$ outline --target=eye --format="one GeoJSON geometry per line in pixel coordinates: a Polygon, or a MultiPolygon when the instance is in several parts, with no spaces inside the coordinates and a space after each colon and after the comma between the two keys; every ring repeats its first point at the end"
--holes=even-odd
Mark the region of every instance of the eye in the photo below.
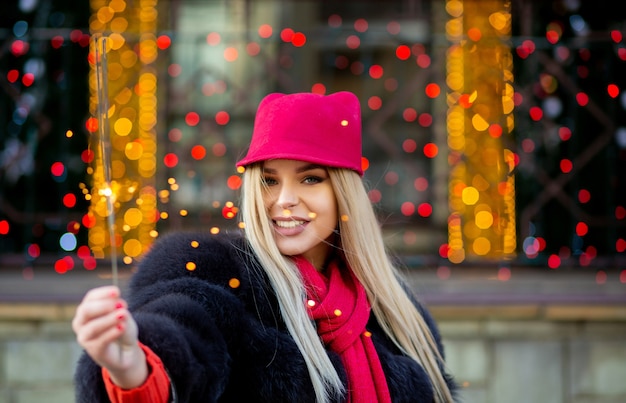
{"type": "Polygon", "coordinates": [[[308,176],[307,176],[303,179],[303,183],[311,184],[315,184],[323,182],[326,179],[318,176],[310,175],[308,176]]]}
{"type": "Polygon", "coordinates": [[[268,177],[266,176],[262,178],[263,185],[268,186],[276,185],[278,183],[277,180],[271,177],[268,177]]]}

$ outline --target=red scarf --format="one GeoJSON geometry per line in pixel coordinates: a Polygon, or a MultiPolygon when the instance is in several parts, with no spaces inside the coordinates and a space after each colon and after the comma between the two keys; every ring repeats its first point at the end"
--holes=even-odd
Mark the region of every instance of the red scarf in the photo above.
{"type": "Polygon", "coordinates": [[[328,278],[318,272],[315,267],[302,257],[296,257],[295,261],[301,273],[307,292],[307,304],[309,315],[316,322],[317,331],[325,345],[340,356],[348,377],[348,402],[362,403],[367,402],[391,402],[389,391],[379,358],[366,327],[371,309],[363,286],[349,269],[341,270],[335,261],[328,264],[328,278]]]}

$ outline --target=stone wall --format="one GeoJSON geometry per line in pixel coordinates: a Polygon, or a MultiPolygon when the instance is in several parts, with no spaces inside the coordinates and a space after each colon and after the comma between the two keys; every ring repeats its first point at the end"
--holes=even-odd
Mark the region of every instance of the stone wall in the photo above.
{"type": "MultiPolygon", "coordinates": [[[[571,305],[541,307],[535,304],[483,305],[467,305],[435,304],[429,308],[438,322],[445,342],[448,365],[463,387],[461,394],[464,403],[525,403],[530,402],[551,403],[614,403],[626,401],[626,306],[598,305],[575,306],[571,305]]],[[[75,364],[80,352],[70,328],[70,322],[76,305],[70,303],[20,303],[0,303],[0,403],[66,403],[74,401],[72,379],[75,364]]]]}

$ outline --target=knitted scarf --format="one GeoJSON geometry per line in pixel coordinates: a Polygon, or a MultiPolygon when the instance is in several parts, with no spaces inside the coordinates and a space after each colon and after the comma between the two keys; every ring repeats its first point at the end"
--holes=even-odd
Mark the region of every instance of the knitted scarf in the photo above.
{"type": "Polygon", "coordinates": [[[327,277],[320,273],[304,258],[296,256],[295,261],[302,276],[307,292],[307,304],[309,315],[316,322],[317,331],[325,345],[340,356],[348,377],[348,395],[347,402],[357,403],[370,402],[391,402],[389,391],[379,358],[371,339],[371,335],[366,329],[371,309],[364,288],[349,268],[341,270],[336,261],[332,261],[327,268],[327,277]]]}

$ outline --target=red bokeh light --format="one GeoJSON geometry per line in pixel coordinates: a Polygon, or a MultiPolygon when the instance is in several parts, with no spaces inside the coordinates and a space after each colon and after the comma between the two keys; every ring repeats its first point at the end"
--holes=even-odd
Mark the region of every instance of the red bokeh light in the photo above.
{"type": "Polygon", "coordinates": [[[590,201],[591,195],[589,191],[585,189],[581,189],[578,193],[578,198],[581,204],[582,203],[587,203],[590,201]]]}
{"type": "Polygon", "coordinates": [[[326,93],[326,87],[324,84],[320,83],[316,83],[312,86],[311,91],[313,93],[323,95],[326,93]]]}
{"type": "Polygon", "coordinates": [[[31,86],[34,83],[35,79],[34,75],[31,73],[27,73],[22,76],[22,84],[27,87],[31,86]]]}
{"type": "Polygon", "coordinates": [[[362,33],[367,31],[368,27],[369,26],[367,21],[365,19],[361,18],[360,18],[355,21],[354,26],[355,30],[362,33]]]}
{"type": "Polygon", "coordinates": [[[361,167],[364,172],[369,168],[369,160],[365,157],[361,157],[361,167]]]}
{"type": "Polygon", "coordinates": [[[439,95],[441,91],[439,85],[435,83],[430,83],[426,85],[425,90],[425,94],[430,98],[435,98],[439,95]]]}
{"type": "Polygon", "coordinates": [[[63,198],[63,205],[68,208],[73,208],[76,204],[77,200],[76,196],[72,193],[67,193],[63,198]]]}
{"type": "Polygon", "coordinates": [[[416,57],[416,63],[419,67],[424,68],[425,68],[429,67],[431,63],[431,59],[429,55],[423,54],[421,54],[416,57]]]}
{"type": "Polygon", "coordinates": [[[212,32],[207,35],[206,40],[207,44],[211,46],[215,46],[219,44],[221,41],[221,36],[219,33],[215,32],[212,32]]]}
{"type": "Polygon", "coordinates": [[[59,177],[63,175],[65,171],[65,167],[63,163],[61,162],[54,162],[51,166],[51,172],[53,176],[58,177],[59,177]]]}
{"type": "Polygon", "coordinates": [[[576,235],[581,236],[581,237],[587,234],[588,232],[588,226],[587,224],[583,222],[578,222],[575,228],[576,235]]]}
{"type": "Polygon", "coordinates": [[[476,42],[480,40],[482,36],[482,33],[479,28],[473,27],[469,29],[468,28],[467,34],[468,38],[473,41],[476,42]]]}
{"type": "Polygon", "coordinates": [[[294,30],[290,28],[286,28],[282,30],[280,34],[281,40],[285,42],[291,42],[292,38],[294,34],[294,30]]]}
{"type": "Polygon", "coordinates": [[[433,158],[437,156],[438,152],[438,147],[436,144],[432,143],[428,143],[424,146],[423,151],[425,156],[429,158],[433,158]]]}
{"type": "Polygon", "coordinates": [[[405,151],[407,153],[412,153],[416,151],[417,147],[417,143],[412,139],[407,139],[403,142],[402,147],[404,152],[405,151]]]}
{"type": "Polygon", "coordinates": [[[170,47],[171,45],[171,39],[169,36],[165,35],[160,35],[157,39],[156,43],[158,48],[162,50],[164,50],[170,47]]]}
{"type": "Polygon", "coordinates": [[[228,112],[224,111],[218,111],[215,116],[215,120],[217,124],[223,126],[229,123],[230,119],[230,115],[228,112]]]}
{"type": "Polygon", "coordinates": [[[0,220],[0,235],[6,235],[8,234],[10,229],[10,225],[8,221],[6,220],[0,220]]]}
{"type": "Polygon", "coordinates": [[[62,46],[64,42],[64,38],[62,36],[58,35],[57,35],[51,38],[51,45],[54,49],[58,49],[62,46]]]}
{"type": "Polygon", "coordinates": [[[439,255],[443,258],[447,258],[450,250],[449,246],[446,242],[439,247],[439,255]]]}
{"type": "Polygon", "coordinates": [[[169,153],[164,156],[163,162],[164,160],[164,165],[168,167],[168,168],[172,168],[176,166],[178,163],[178,156],[173,153],[169,153]]]}
{"type": "Polygon", "coordinates": [[[425,217],[429,217],[432,213],[433,209],[431,204],[427,203],[421,203],[418,207],[417,211],[420,216],[425,217]]]}
{"type": "Polygon", "coordinates": [[[568,173],[572,171],[573,167],[573,166],[572,162],[568,159],[562,159],[560,162],[560,168],[563,173],[568,173]]]}
{"type": "Polygon", "coordinates": [[[433,121],[432,115],[429,113],[421,113],[423,114],[419,115],[418,122],[422,127],[430,127],[433,121]]]}
{"type": "Polygon", "coordinates": [[[418,115],[416,110],[413,108],[405,108],[403,112],[403,119],[408,122],[412,122],[416,120],[418,115]]]}
{"type": "Polygon", "coordinates": [[[414,204],[410,202],[403,202],[400,209],[402,214],[405,216],[410,216],[414,214],[416,209],[414,204]]]}
{"type": "Polygon", "coordinates": [[[29,244],[27,248],[27,252],[30,257],[35,259],[39,257],[41,252],[40,246],[37,244],[29,244]]]}
{"type": "Polygon", "coordinates": [[[7,80],[11,83],[15,83],[19,78],[19,71],[14,69],[13,70],[9,70],[7,74],[7,80]]]}
{"type": "Polygon", "coordinates": [[[381,108],[382,106],[382,99],[378,96],[373,96],[368,99],[368,107],[373,110],[377,110],[381,108]]]}
{"type": "Polygon", "coordinates": [[[200,160],[204,158],[205,157],[207,152],[205,147],[201,145],[194,145],[191,150],[191,154],[192,158],[196,160],[200,160]]]}
{"type": "Polygon", "coordinates": [[[92,163],[95,157],[95,153],[91,150],[89,149],[85,149],[81,154],[81,160],[85,163],[87,164],[92,163]]]}
{"type": "Polygon", "coordinates": [[[615,43],[618,43],[622,41],[623,37],[621,31],[617,30],[613,30],[610,32],[611,38],[615,43]]]}
{"type": "Polygon", "coordinates": [[[258,28],[258,33],[260,37],[266,39],[271,37],[273,32],[273,29],[271,25],[267,24],[263,24],[258,28]]]}
{"type": "Polygon", "coordinates": [[[560,37],[558,32],[554,30],[550,30],[546,32],[546,39],[553,45],[557,43],[560,37]]]}
{"type": "Polygon", "coordinates": [[[374,203],[378,203],[381,201],[382,197],[382,196],[381,192],[377,189],[373,189],[368,192],[368,196],[371,202],[374,203]]]}
{"type": "Polygon", "coordinates": [[[89,247],[84,245],[81,246],[77,248],[77,255],[80,259],[84,259],[87,257],[91,256],[91,252],[89,247]]]}
{"type": "Polygon", "coordinates": [[[92,228],[95,226],[96,222],[96,218],[94,214],[90,212],[83,216],[81,221],[83,226],[86,228],[92,228]]]}
{"type": "Polygon", "coordinates": [[[224,143],[217,143],[213,145],[212,150],[213,155],[220,157],[225,155],[227,149],[224,143]]]}
{"type": "Polygon", "coordinates": [[[89,117],[86,121],[85,125],[86,129],[89,133],[94,133],[98,131],[99,124],[98,123],[98,119],[94,117],[89,117]]]}
{"type": "Polygon", "coordinates": [[[559,267],[561,263],[561,258],[558,256],[553,254],[549,256],[548,261],[548,267],[552,269],[555,269],[559,267]]]}
{"type": "Polygon", "coordinates": [[[229,62],[233,62],[237,60],[239,55],[239,53],[237,49],[233,47],[229,47],[225,48],[223,53],[224,57],[225,60],[229,62]]]}
{"type": "Polygon", "coordinates": [[[236,175],[231,175],[227,180],[227,185],[229,189],[235,190],[239,189],[242,183],[242,178],[236,175]]]}
{"type": "Polygon", "coordinates": [[[301,47],[305,45],[307,40],[306,35],[300,32],[297,32],[292,35],[291,42],[294,46],[299,47],[301,47]]]}
{"type": "Polygon", "coordinates": [[[562,141],[566,141],[570,139],[572,134],[571,129],[570,129],[567,127],[561,127],[558,129],[559,137],[560,137],[562,141]]]}
{"type": "Polygon", "coordinates": [[[200,118],[199,114],[195,112],[188,112],[185,116],[185,120],[186,124],[193,127],[194,126],[198,125],[200,118]]]}
{"type": "Polygon", "coordinates": [[[540,107],[534,106],[529,109],[529,114],[530,118],[534,121],[539,121],[543,116],[543,111],[540,107]]]}
{"type": "Polygon", "coordinates": [[[369,75],[374,79],[379,79],[383,76],[384,70],[382,66],[378,65],[372,65],[369,70],[369,75]]]}
{"type": "Polygon", "coordinates": [[[586,106],[588,103],[589,102],[589,98],[587,94],[582,92],[580,92],[576,94],[576,98],[577,102],[580,106],[586,106]]]}
{"type": "Polygon", "coordinates": [[[396,57],[401,60],[406,60],[411,56],[411,52],[410,48],[406,45],[401,45],[396,48],[396,57]]]}

